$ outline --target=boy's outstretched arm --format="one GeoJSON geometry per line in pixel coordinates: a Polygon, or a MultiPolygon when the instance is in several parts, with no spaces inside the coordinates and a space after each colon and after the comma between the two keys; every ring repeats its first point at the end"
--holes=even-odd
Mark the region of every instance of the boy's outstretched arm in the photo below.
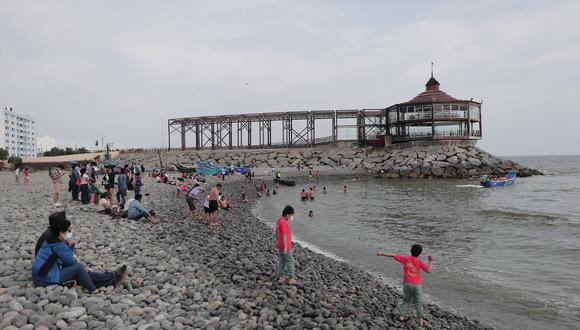
{"type": "Polygon", "coordinates": [[[380,252],[382,251],[378,251],[377,254],[377,256],[392,257],[392,259],[395,255],[395,254],[380,252]]]}
{"type": "Polygon", "coordinates": [[[433,257],[429,255],[428,258],[427,272],[430,273],[432,272],[432,266],[434,258],[433,257]]]}

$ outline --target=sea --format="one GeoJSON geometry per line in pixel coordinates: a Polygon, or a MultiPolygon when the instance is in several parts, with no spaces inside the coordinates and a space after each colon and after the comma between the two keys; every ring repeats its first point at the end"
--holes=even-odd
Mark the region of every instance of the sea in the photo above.
{"type": "Polygon", "coordinates": [[[435,258],[433,272],[423,276],[423,290],[426,300],[500,329],[579,329],[580,323],[580,156],[535,156],[508,158],[541,171],[546,175],[518,179],[512,187],[481,188],[478,179],[330,179],[280,188],[277,195],[261,198],[254,209],[256,216],[273,227],[285,205],[292,205],[297,212],[291,226],[295,241],[313,250],[367,271],[386,283],[400,289],[402,285],[402,266],[390,258],[376,257],[377,251],[409,255],[411,245],[417,243],[423,246],[423,258],[430,254],[435,258]],[[317,196],[314,201],[302,202],[299,197],[300,191],[316,185],[317,196]],[[312,209],[314,217],[307,217],[312,209]]]}

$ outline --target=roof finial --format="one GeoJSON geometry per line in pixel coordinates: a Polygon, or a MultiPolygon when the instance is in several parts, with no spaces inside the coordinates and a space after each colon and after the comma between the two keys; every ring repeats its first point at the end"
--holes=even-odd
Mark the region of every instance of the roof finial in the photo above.
{"type": "Polygon", "coordinates": [[[433,64],[435,63],[431,62],[431,78],[433,78],[433,64]]]}

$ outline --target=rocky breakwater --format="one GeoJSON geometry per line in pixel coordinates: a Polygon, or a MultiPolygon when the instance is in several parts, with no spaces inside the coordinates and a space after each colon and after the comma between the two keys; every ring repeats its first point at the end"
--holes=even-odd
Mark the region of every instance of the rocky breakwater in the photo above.
{"type": "MultiPolygon", "coordinates": [[[[67,203],[68,216],[73,222],[73,230],[78,243],[76,253],[91,269],[111,268],[121,263],[128,264],[128,279],[122,287],[91,295],[79,287],[69,289],[58,286],[36,288],[31,285],[30,272],[34,242],[45,228],[48,214],[54,210],[49,201],[50,184],[44,172],[33,176],[33,184],[28,187],[11,184],[12,175],[0,174],[0,191],[6,203],[0,204],[0,228],[5,239],[1,245],[0,264],[0,327],[4,329],[31,329],[35,328],[68,329],[312,329],[356,329],[419,328],[415,320],[398,322],[398,306],[402,299],[398,291],[383,284],[365,272],[347,264],[333,260],[299,246],[295,247],[299,286],[277,285],[275,275],[277,256],[274,231],[252,215],[253,194],[248,194],[251,203],[235,205],[233,211],[220,211],[219,216],[222,228],[210,228],[201,220],[202,212],[197,212],[197,220],[184,220],[186,201],[176,199],[173,186],[146,182],[145,206],[156,208],[162,220],[158,226],[96,214],[94,208],[67,203]]],[[[477,322],[454,314],[442,308],[429,304],[425,309],[428,328],[445,329],[485,329],[477,322]]],[[[242,191],[250,192],[252,188],[228,178],[224,185],[224,195],[237,201],[242,191]]]]}
{"type": "MultiPolygon", "coordinates": [[[[453,178],[476,177],[485,174],[500,175],[511,169],[515,169],[521,177],[543,174],[538,171],[509,160],[504,160],[472,145],[457,143],[430,143],[419,145],[397,145],[384,148],[353,148],[307,149],[251,150],[229,150],[168,152],[163,154],[163,162],[165,166],[173,164],[189,164],[201,161],[212,161],[218,164],[226,165],[233,164],[245,164],[260,168],[295,168],[308,166],[346,170],[362,173],[371,173],[393,178],[421,178],[432,177],[453,178]]],[[[134,153],[123,155],[121,159],[126,162],[144,163],[148,167],[159,167],[159,156],[155,154],[134,153]]]]}

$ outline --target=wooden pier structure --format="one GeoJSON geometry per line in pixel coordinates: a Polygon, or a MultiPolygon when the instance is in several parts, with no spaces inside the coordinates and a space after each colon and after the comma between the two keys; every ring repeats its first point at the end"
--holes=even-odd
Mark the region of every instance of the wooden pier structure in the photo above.
{"type": "Polygon", "coordinates": [[[454,98],[440,89],[440,84],[432,75],[426,84],[426,90],[409,101],[393,105],[384,109],[298,111],[176,118],[168,120],[168,143],[171,150],[171,137],[175,134],[179,134],[182,151],[189,148],[202,149],[269,148],[311,147],[328,144],[334,145],[377,146],[420,140],[480,140],[482,136],[481,111],[481,102],[454,98]],[[188,147],[188,134],[194,134],[193,147],[188,147]]]}
{"type": "Polygon", "coordinates": [[[387,131],[386,118],[386,109],[364,109],[362,110],[324,110],[264,113],[178,118],[168,119],[168,144],[171,149],[171,136],[177,133],[180,137],[181,149],[184,150],[188,148],[186,141],[187,134],[192,134],[196,137],[193,142],[195,149],[273,148],[310,147],[323,144],[335,144],[340,142],[361,145],[383,138],[387,131]],[[317,136],[317,123],[325,121],[324,130],[326,136],[317,136]],[[343,130],[356,131],[356,136],[341,138],[343,130]],[[281,127],[281,132],[273,135],[273,126],[281,127]]]}

